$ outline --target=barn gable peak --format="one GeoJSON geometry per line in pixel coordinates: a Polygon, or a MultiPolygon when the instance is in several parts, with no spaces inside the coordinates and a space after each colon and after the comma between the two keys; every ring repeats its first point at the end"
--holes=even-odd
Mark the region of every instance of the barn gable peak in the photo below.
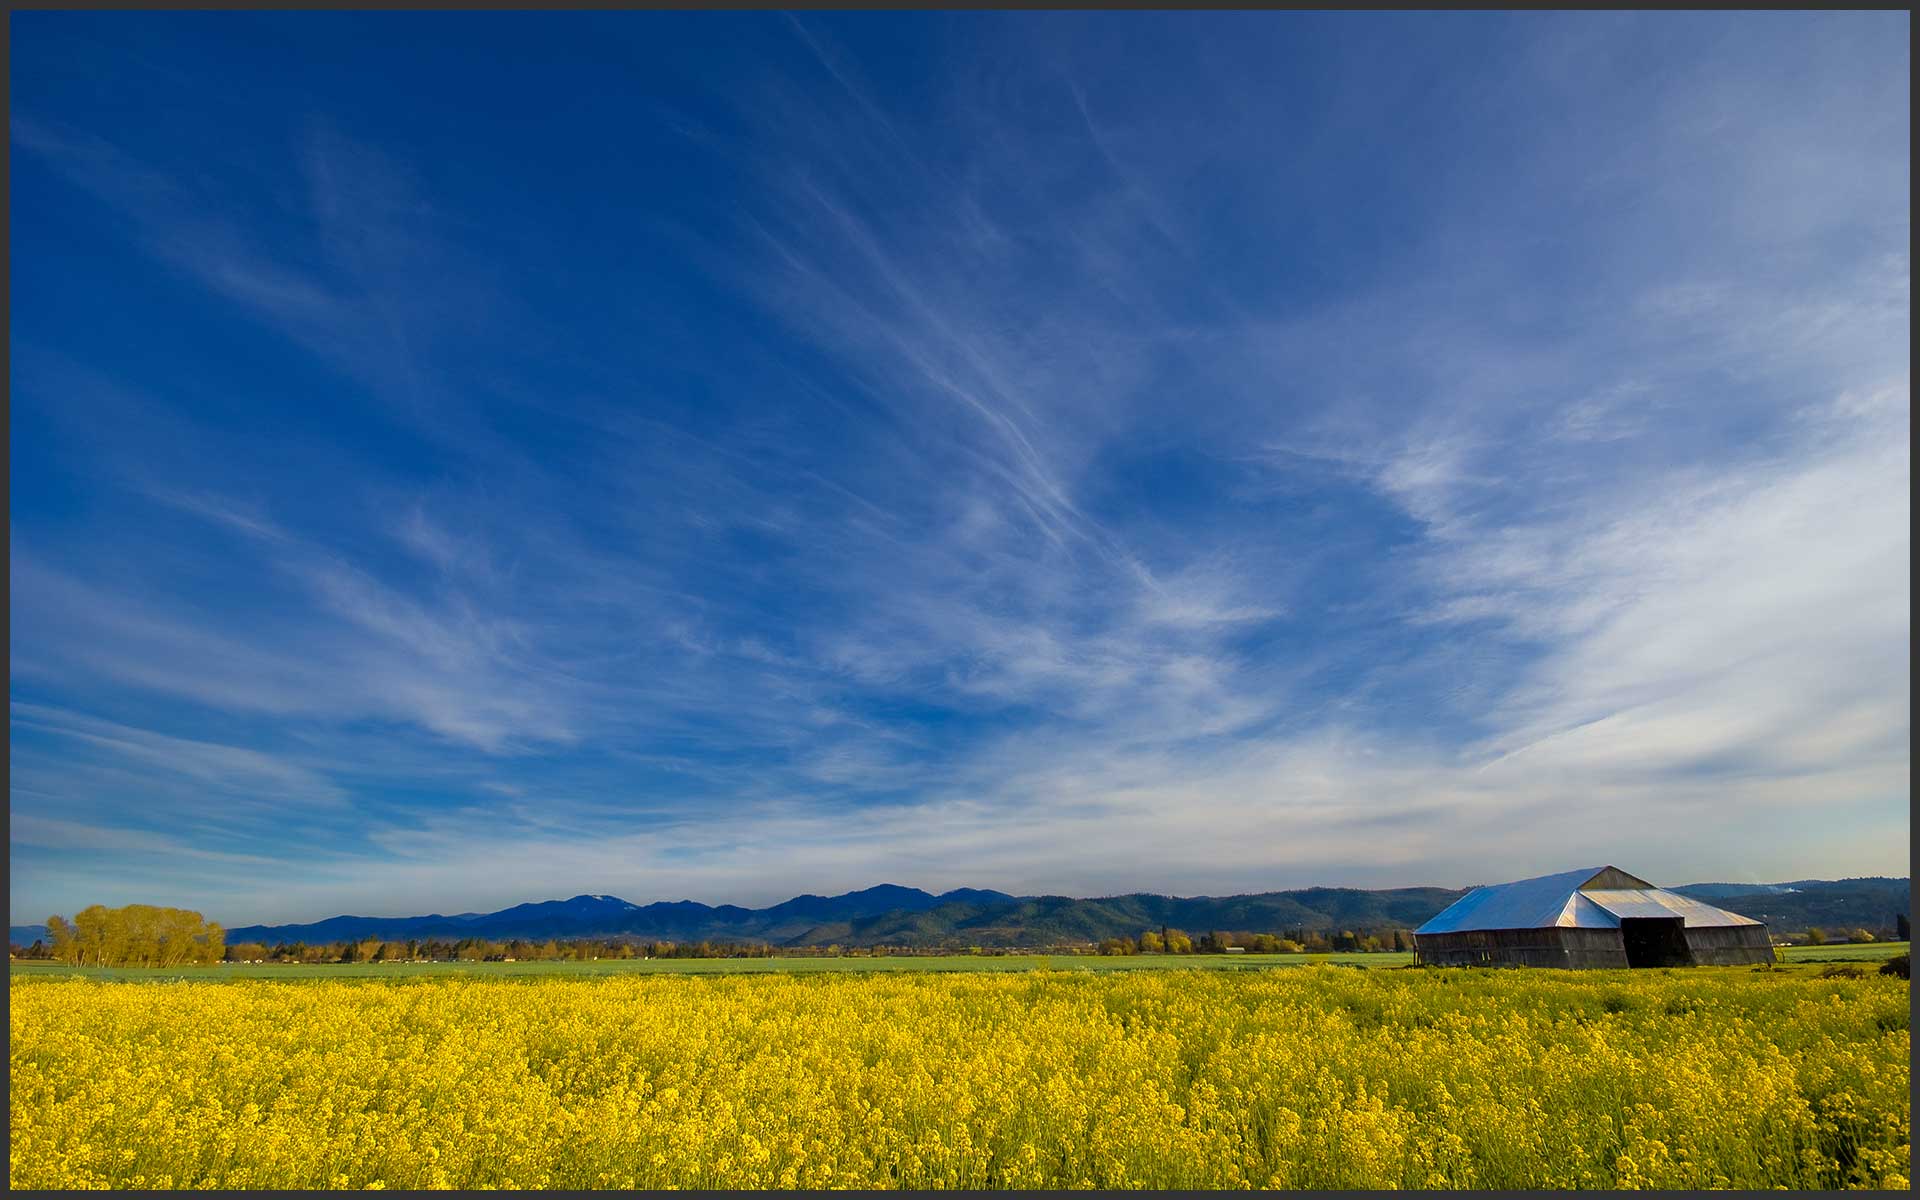
{"type": "Polygon", "coordinates": [[[1657,890],[1655,885],[1625,872],[1616,867],[1610,865],[1602,868],[1590,878],[1580,885],[1578,890],[1585,891],[1614,890],[1657,890]]]}

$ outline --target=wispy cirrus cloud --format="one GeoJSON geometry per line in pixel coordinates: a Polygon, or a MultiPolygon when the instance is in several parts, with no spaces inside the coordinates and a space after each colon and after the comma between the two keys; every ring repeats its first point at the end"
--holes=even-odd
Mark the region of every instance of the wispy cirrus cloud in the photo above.
{"type": "MultiPolygon", "coordinates": [[[[561,890],[751,902],[884,880],[1029,891],[1232,890],[1310,883],[1457,883],[1614,856],[1665,878],[1901,871],[1909,780],[1906,81],[1882,21],[1601,16],[1399,24],[1302,17],[1290,38],[1255,20],[1017,18],[896,29],[926,68],[901,79],[857,18],[739,20],[739,55],[707,90],[653,95],[645,72],[592,76],[638,117],[613,138],[548,95],[500,146],[470,143],[428,111],[385,130],[288,111],[247,171],[196,148],[211,109],[138,134],[100,122],[72,91],[27,95],[12,128],[32,220],[52,222],[52,195],[91,197],[71,218],[122,275],[173,299],[140,312],[208,355],[206,381],[52,322],[18,329],[25,438],[48,464],[14,512],[14,700],[50,724],[17,808],[44,822],[89,796],[88,828],[110,829],[139,779],[283,790],[254,752],[354,807],[303,882],[235,869],[232,919],[308,918],[376,890],[382,911],[482,908],[561,890]],[[1497,65],[1463,75],[1461,38],[1497,65]]],[[[32,851],[14,855],[37,896],[65,893],[32,851]]],[[[256,853],[230,829],[217,852],[256,853]]]]}
{"type": "Polygon", "coordinates": [[[259,800],[281,800],[309,803],[331,803],[343,798],[339,789],[312,770],[251,749],[168,736],[43,705],[15,702],[10,704],[10,725],[61,738],[85,743],[117,757],[191,779],[202,786],[212,786],[259,800]]]}

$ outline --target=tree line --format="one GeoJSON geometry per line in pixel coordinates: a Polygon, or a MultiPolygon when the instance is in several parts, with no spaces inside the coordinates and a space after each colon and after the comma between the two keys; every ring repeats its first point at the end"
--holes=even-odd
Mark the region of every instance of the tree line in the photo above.
{"type": "MultiPolygon", "coordinates": [[[[1838,934],[1832,934],[1818,926],[1808,928],[1804,935],[1806,943],[1813,946],[1821,946],[1833,942],[1863,944],[1870,944],[1879,940],[1876,934],[1864,928],[1857,928],[1851,931],[1838,934]]],[[[1906,917],[1901,916],[1896,924],[1896,940],[1908,940],[1909,934],[1906,917]]]]}
{"type": "MultiPolygon", "coordinates": [[[[45,958],[75,965],[163,967],[223,962],[292,963],[563,961],[801,956],[875,955],[952,952],[904,947],[776,947],[763,942],[680,942],[623,938],[544,939],[432,938],[343,940],[327,942],[227,943],[222,927],[189,910],[136,904],[113,909],[93,904],[69,921],[59,915],[48,918],[49,944],[38,943],[18,954],[26,959],[45,958]]],[[[1299,928],[1283,932],[1210,931],[1195,937],[1177,928],[1164,927],[1132,936],[1109,938],[1090,948],[1100,955],[1228,953],[1232,948],[1255,954],[1411,950],[1412,936],[1405,930],[1323,932],[1299,928]]],[[[1085,953],[1087,948],[1061,946],[1051,952],[1085,953]]]]}
{"type": "Polygon", "coordinates": [[[136,904],[112,909],[95,904],[77,913],[71,922],[58,915],[48,917],[47,958],[82,966],[171,966],[222,961],[226,948],[222,926],[208,921],[197,911],[136,904]]]}
{"type": "Polygon", "coordinates": [[[1160,930],[1144,930],[1138,937],[1124,936],[1105,939],[1097,947],[1101,955],[1226,953],[1235,948],[1248,953],[1297,953],[1407,951],[1414,949],[1411,933],[1401,928],[1373,932],[1348,930],[1332,933],[1295,929],[1283,934],[1260,932],[1211,931],[1195,938],[1181,930],[1165,926],[1160,930]]]}
{"type": "Polygon", "coordinates": [[[144,906],[129,906],[129,910],[88,910],[71,925],[59,917],[49,919],[49,941],[13,948],[13,956],[27,960],[46,959],[85,966],[166,966],[228,962],[253,963],[474,962],[773,957],[818,954],[821,950],[778,949],[766,943],[571,940],[411,939],[273,943],[248,942],[226,943],[220,925],[200,922],[199,913],[147,908],[151,913],[175,913],[180,930],[197,923],[200,934],[156,940],[145,933],[153,925],[140,919],[144,906]],[[118,921],[101,919],[99,914],[130,913],[132,917],[118,921]]]}

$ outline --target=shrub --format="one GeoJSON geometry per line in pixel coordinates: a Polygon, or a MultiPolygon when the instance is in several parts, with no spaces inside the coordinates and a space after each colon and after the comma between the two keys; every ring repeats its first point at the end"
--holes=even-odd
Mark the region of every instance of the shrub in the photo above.
{"type": "Polygon", "coordinates": [[[1883,975],[1896,976],[1902,979],[1910,979],[1910,953],[1902,954],[1883,963],[1879,969],[1879,973],[1883,975]]]}

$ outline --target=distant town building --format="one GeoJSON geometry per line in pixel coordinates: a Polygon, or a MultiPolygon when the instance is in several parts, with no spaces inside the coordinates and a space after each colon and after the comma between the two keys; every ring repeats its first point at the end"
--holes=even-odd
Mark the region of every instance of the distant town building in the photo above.
{"type": "Polygon", "coordinates": [[[1573,871],[1475,889],[1415,931],[1415,963],[1430,965],[1517,965],[1562,968],[1624,968],[1773,962],[1774,954],[1765,924],[1653,885],[1611,866],[1573,871]]]}

